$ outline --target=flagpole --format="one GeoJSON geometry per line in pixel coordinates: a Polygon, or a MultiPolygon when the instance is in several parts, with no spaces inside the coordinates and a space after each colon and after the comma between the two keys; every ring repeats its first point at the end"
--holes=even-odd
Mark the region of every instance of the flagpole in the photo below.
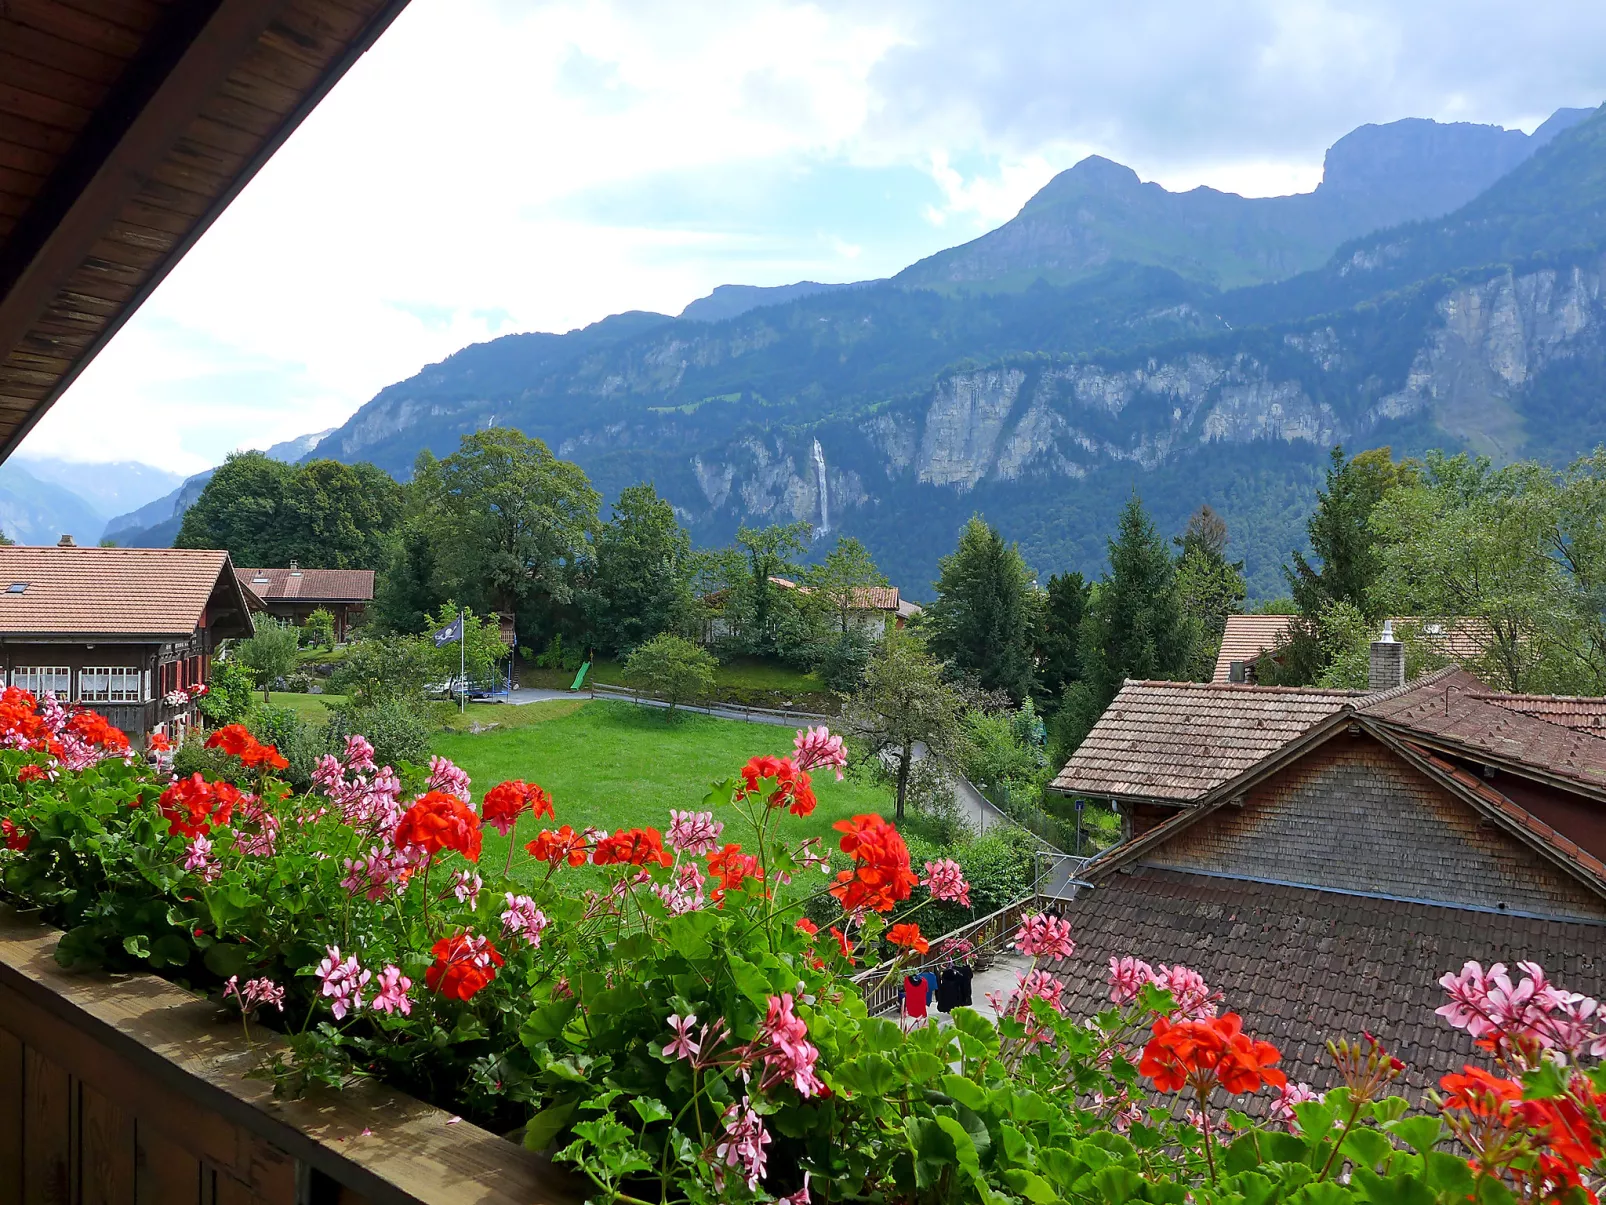
{"type": "Polygon", "coordinates": [[[466,714],[466,633],[465,612],[460,608],[459,619],[460,666],[460,714],[466,714]]]}

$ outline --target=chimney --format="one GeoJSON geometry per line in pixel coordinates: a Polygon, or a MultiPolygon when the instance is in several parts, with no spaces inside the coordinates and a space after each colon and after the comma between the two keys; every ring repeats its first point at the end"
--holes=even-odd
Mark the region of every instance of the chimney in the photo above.
{"type": "Polygon", "coordinates": [[[297,560],[291,559],[289,567],[291,576],[296,576],[300,575],[300,572],[297,560]]]}
{"type": "Polygon", "coordinates": [[[1405,684],[1405,658],[1403,645],[1395,639],[1392,628],[1392,620],[1385,620],[1381,638],[1371,643],[1370,647],[1368,677],[1368,690],[1373,691],[1389,690],[1405,684]]]}
{"type": "Polygon", "coordinates": [[[74,539],[71,534],[62,534],[59,539],[58,543],[58,547],[69,548],[76,547],[74,539]]]}

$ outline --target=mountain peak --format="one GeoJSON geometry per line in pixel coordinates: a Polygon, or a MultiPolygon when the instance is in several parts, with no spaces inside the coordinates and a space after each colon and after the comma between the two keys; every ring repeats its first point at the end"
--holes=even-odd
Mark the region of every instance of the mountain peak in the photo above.
{"type": "Polygon", "coordinates": [[[1132,168],[1099,155],[1090,155],[1057,174],[1041,189],[1028,200],[1022,212],[1055,204],[1086,195],[1123,195],[1142,187],[1142,180],[1132,168]]]}

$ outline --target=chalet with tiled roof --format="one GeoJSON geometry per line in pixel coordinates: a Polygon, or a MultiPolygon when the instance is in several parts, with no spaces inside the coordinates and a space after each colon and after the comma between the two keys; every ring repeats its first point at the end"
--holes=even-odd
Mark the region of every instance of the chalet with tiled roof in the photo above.
{"type": "Polygon", "coordinates": [[[375,571],[371,570],[302,568],[293,560],[289,568],[237,568],[235,572],[242,586],[260,601],[261,609],[285,622],[302,625],[313,611],[322,608],[334,616],[336,640],[344,642],[350,630],[359,624],[374,596],[375,571]]]}
{"type": "Polygon", "coordinates": [[[95,709],[137,741],[151,731],[187,725],[196,718],[189,690],[208,681],[212,658],[220,640],[251,634],[250,608],[225,551],[78,547],[65,537],[57,547],[0,546],[0,660],[6,683],[95,709]]]}
{"type": "Polygon", "coordinates": [[[1375,691],[1311,691],[1241,685],[1129,682],[1052,784],[1059,793],[1116,800],[1126,838],[1084,867],[1085,886],[1064,906],[1078,944],[1077,956],[1060,968],[1074,1007],[1091,1013],[1107,1003],[1106,966],[1113,955],[1193,966],[1219,989],[1251,1030],[1280,1044],[1291,1076],[1325,1088],[1333,1081],[1324,1041],[1370,1028],[1408,1063],[1407,1089],[1424,1089],[1473,1053],[1467,1037],[1432,1014],[1443,1001],[1437,979],[1467,961],[1537,961],[1567,987],[1599,997],[1606,991],[1606,744],[1606,701],[1502,696],[1465,671],[1449,668],[1396,687],[1404,663],[1397,646],[1374,650],[1375,691]]]}
{"type": "MultiPolygon", "coordinates": [[[[1215,683],[1253,683],[1256,679],[1256,663],[1288,637],[1297,617],[1286,615],[1229,615],[1226,622],[1212,678],[1215,683]]],[[[1464,619],[1444,621],[1399,617],[1387,621],[1392,628],[1438,662],[1446,660],[1463,666],[1476,664],[1487,653],[1487,627],[1474,620],[1464,619]]]]}

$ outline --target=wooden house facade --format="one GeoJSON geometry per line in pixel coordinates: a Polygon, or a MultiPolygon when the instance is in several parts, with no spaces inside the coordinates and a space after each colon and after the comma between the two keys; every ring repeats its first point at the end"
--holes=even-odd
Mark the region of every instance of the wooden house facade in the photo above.
{"type": "Polygon", "coordinates": [[[1128,682],[1053,784],[1063,794],[1112,800],[1123,815],[1124,840],[1086,865],[1075,898],[1066,905],[1078,952],[1058,967],[1071,1007],[1090,1013],[1108,1005],[1108,960],[1128,956],[1198,969],[1251,1030],[1281,1047],[1289,1076],[1324,1090],[1335,1083],[1325,1041],[1371,1031],[1408,1065],[1403,1086],[1415,1093],[1475,1056],[1470,1037],[1433,1014],[1445,998],[1437,980],[1467,962],[1538,962],[1558,984],[1599,998],[1606,990],[1606,738],[1606,699],[1547,699],[1498,694],[1464,670],[1448,668],[1404,685],[1368,692],[1164,682],[1128,682]]]}
{"type": "Polygon", "coordinates": [[[153,731],[169,732],[196,722],[192,688],[207,683],[220,640],[252,634],[249,606],[225,552],[213,550],[90,548],[65,544],[50,547],[0,546],[0,665],[7,684],[96,710],[136,741],[153,731]]]}

